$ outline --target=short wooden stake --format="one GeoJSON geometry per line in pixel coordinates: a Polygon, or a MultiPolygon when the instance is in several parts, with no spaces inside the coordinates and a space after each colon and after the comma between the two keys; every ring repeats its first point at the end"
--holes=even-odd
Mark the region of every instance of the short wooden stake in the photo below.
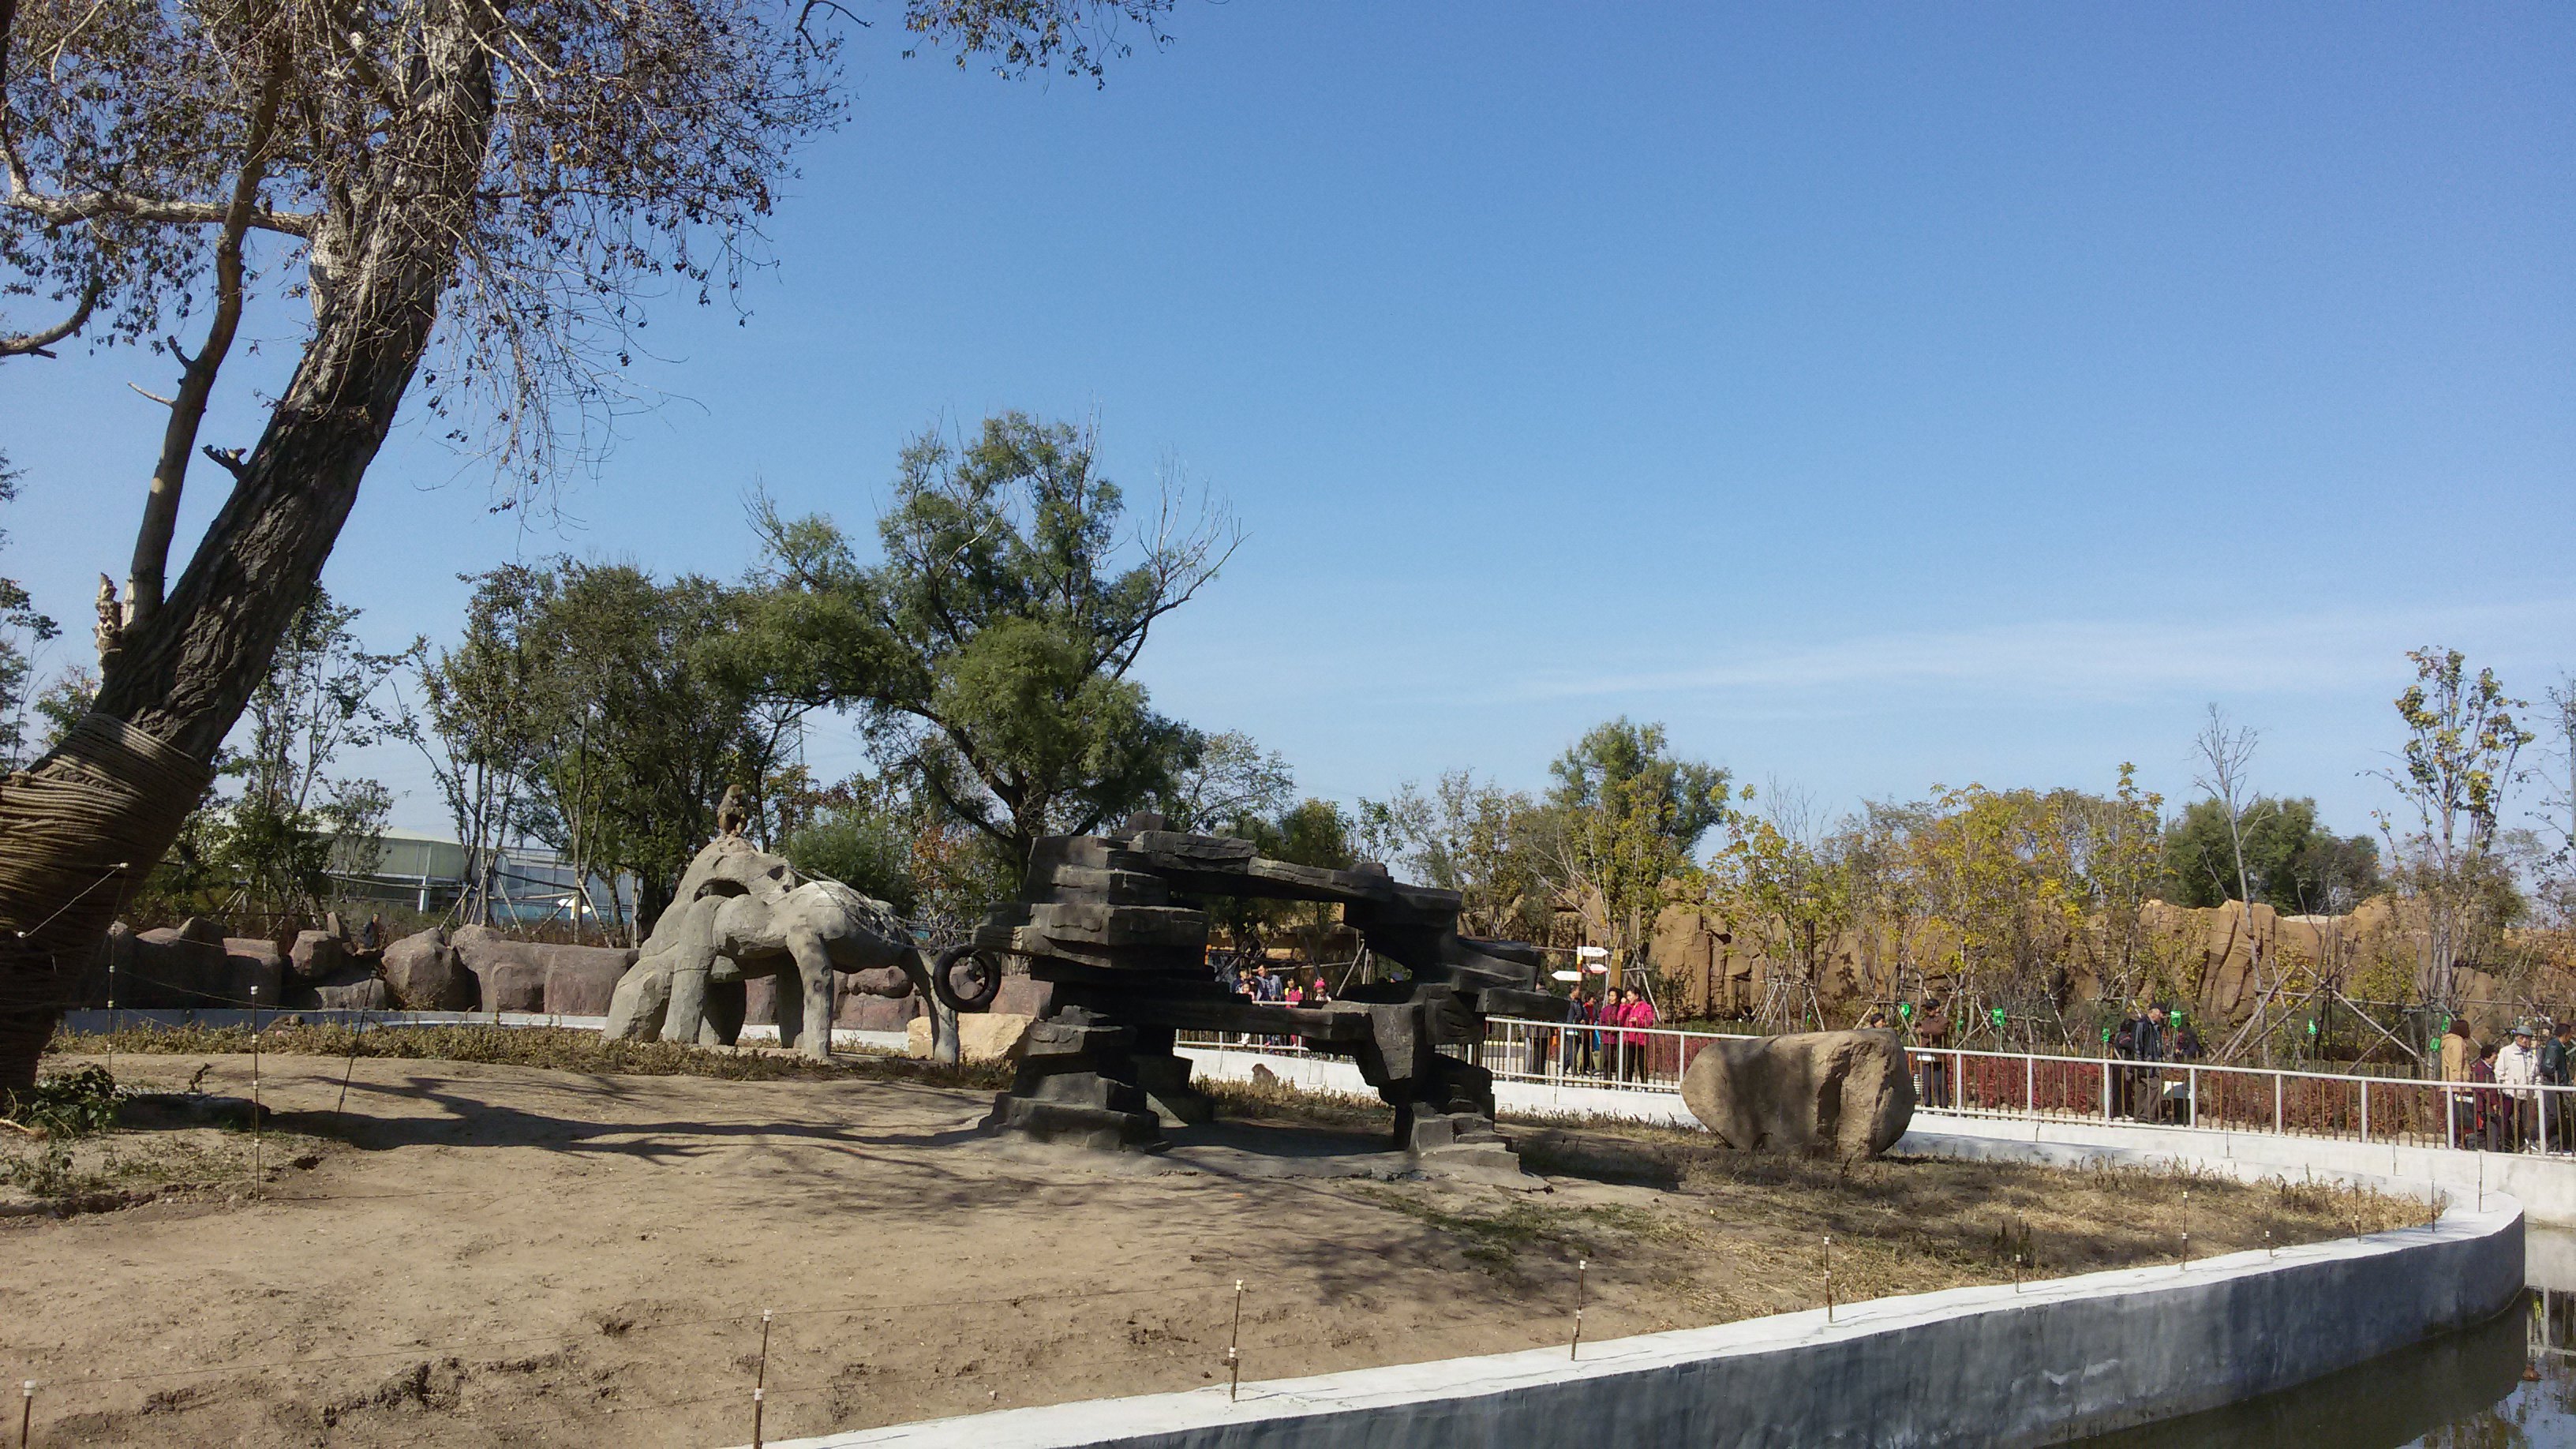
{"type": "Polygon", "coordinates": [[[1239,1278],[1235,1283],[1232,1319],[1227,1352],[1227,1364],[1229,1371],[1229,1403],[1235,1402],[1239,1395],[1240,1362],[1239,1357],[1239,1332],[1245,1282],[1239,1278]]]}
{"type": "Polygon", "coordinates": [[[764,1309],[761,1316],[761,1344],[756,1369],[756,1379],[753,1408],[752,1449],[761,1449],[762,1442],[765,1392],[765,1371],[773,1314],[772,1310],[764,1309]]]}
{"type": "Polygon", "coordinates": [[[1569,1361],[1575,1359],[1578,1354],[1582,1333],[1588,1269],[1588,1259],[1579,1258],[1577,1269],[1577,1300],[1574,1312],[1572,1337],[1569,1349],[1569,1361]]]}
{"type": "Polygon", "coordinates": [[[27,1449],[30,1439],[32,1416],[32,1403],[36,1385],[34,1380],[22,1381],[22,1417],[20,1439],[20,1449],[27,1449]]]}
{"type": "Polygon", "coordinates": [[[1828,1235],[1824,1240],[1824,1289],[1827,1320],[1829,1324],[1833,1323],[1835,1306],[1831,1257],[1832,1238],[1828,1235]]]}
{"type": "Polygon", "coordinates": [[[258,986],[254,983],[250,988],[253,1016],[250,1042],[254,1061],[253,1106],[254,1165],[252,1186],[254,1198],[264,1195],[263,1167],[262,1084],[260,1040],[260,1026],[258,1018],[258,986]]]}
{"type": "Polygon", "coordinates": [[[354,1069],[354,1060],[358,1050],[359,1033],[363,1031],[367,1018],[362,1015],[360,1026],[352,1029],[349,1052],[344,1067],[344,1079],[334,1110],[335,1127],[344,1115],[346,1099],[354,1069]]]}

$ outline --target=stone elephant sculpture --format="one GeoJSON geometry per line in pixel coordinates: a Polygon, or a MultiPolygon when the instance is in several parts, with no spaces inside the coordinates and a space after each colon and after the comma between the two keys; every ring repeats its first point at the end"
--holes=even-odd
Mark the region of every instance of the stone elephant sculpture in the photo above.
{"type": "Polygon", "coordinates": [[[1001,987],[999,963],[964,946],[927,954],[887,906],[835,881],[798,881],[786,863],[729,838],[708,847],[684,878],[682,891],[658,922],[639,957],[617,983],[602,1035],[611,1039],[648,1039],[730,1045],[738,1040],[745,1012],[744,982],[759,976],[778,976],[777,1023],[781,1043],[817,1060],[830,1060],[834,970],[853,972],[894,966],[948,1013],[943,1045],[953,1060],[955,1012],[985,1009],[1001,987]]]}

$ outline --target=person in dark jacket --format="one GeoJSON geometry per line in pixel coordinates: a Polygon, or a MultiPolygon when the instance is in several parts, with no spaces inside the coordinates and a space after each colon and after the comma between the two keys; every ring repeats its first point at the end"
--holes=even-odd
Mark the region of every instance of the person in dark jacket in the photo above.
{"type": "MultiPolygon", "coordinates": [[[[2553,1025],[2539,1052],[2540,1082],[2552,1086],[2576,1085],[2576,1020],[2562,1019],[2553,1025]]],[[[2544,1111],[2549,1113],[2549,1145],[2554,1152],[2570,1151],[2570,1127],[2576,1127],[2576,1114],[2571,1114],[2569,1093],[2547,1092],[2542,1094],[2544,1111]]]]}
{"type": "MultiPolygon", "coordinates": [[[[2113,1046],[2116,1057],[2136,1063],[2160,1062],[2166,1057],[2165,1026],[2151,1003],[2142,998],[2114,1034],[2113,1046]]],[[[2140,1065],[2122,1069],[2117,1075],[2123,1095],[2122,1114],[2141,1121],[2155,1120],[2161,1109],[2161,1073],[2156,1067],[2140,1065]]]]}
{"type": "Polygon", "coordinates": [[[2491,1042],[2480,1045],[2478,1059],[2469,1067],[2469,1079],[2475,1086],[2472,1093],[2476,1108],[2477,1134],[2474,1144],[2489,1151],[2506,1151],[2507,1118],[2503,1094],[2493,1085],[2496,1081],[2495,1062],[2498,1046],[2491,1042]]]}

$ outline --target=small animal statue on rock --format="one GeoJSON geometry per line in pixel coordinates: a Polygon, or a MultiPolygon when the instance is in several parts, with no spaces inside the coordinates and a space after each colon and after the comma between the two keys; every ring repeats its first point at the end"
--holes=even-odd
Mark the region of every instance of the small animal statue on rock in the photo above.
{"type": "Polygon", "coordinates": [[[802,879],[786,859],[761,851],[739,833],[745,818],[738,790],[729,788],[717,815],[722,832],[695,857],[632,967],[618,981],[603,1032],[604,1038],[736,1044],[746,1011],[745,982],[756,977],[778,977],[777,1022],[780,1042],[815,1060],[830,1060],[834,973],[897,967],[922,991],[953,1011],[984,1010],[999,990],[1000,971],[962,946],[929,957],[887,905],[836,881],[802,879]]]}

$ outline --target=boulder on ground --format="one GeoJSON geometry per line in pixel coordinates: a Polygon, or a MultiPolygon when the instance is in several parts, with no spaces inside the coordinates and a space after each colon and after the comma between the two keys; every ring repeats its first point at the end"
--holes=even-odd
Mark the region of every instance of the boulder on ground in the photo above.
{"type": "Polygon", "coordinates": [[[386,983],[372,967],[353,963],[321,981],[306,981],[299,978],[290,979],[286,987],[291,1007],[301,1010],[380,1011],[393,1009],[394,1001],[386,983]]]}
{"type": "Polygon", "coordinates": [[[479,980],[480,1009],[577,1015],[605,1015],[618,980],[637,957],[635,949],[538,943],[511,939],[485,925],[459,928],[448,936],[461,964],[479,980]]]}
{"type": "Polygon", "coordinates": [[[321,930],[306,930],[297,933],[288,953],[288,963],[291,973],[302,982],[316,983],[336,978],[352,963],[345,942],[335,934],[321,930]]]}
{"type": "Polygon", "coordinates": [[[1682,1079],[1682,1097],[1694,1116],[1732,1149],[1826,1154],[1844,1160],[1876,1157],[1904,1135],[1916,1101],[1901,1042],[1891,1031],[1839,1031],[1763,1037],[1723,1037],[1707,1042],[1692,1060],[1682,1079]]]}
{"type": "Polygon", "coordinates": [[[104,973],[87,992],[102,1002],[111,999],[120,1007],[151,1008],[233,1004],[223,999],[228,985],[225,956],[220,946],[182,936],[180,929],[162,928],[136,933],[121,922],[112,925],[103,948],[104,973]]]}
{"type": "Polygon", "coordinates": [[[184,920],[175,930],[175,937],[179,939],[219,946],[224,945],[226,939],[223,927],[219,922],[206,917],[192,915],[184,920]]]}
{"type": "MultiPolygon", "coordinates": [[[[966,1062],[1017,1061],[1024,1055],[1033,1018],[1020,1013],[969,1012],[958,1016],[960,1055],[966,1062]]],[[[926,1060],[932,1055],[931,1021],[926,1015],[913,1020],[907,1027],[907,1055],[926,1060]]]]}
{"type": "Polygon", "coordinates": [[[1052,1004],[1053,984],[1036,980],[1023,973],[1011,973],[1004,976],[990,1010],[996,1013],[1017,1013],[1039,1018],[1046,1016],[1052,1004]]]}
{"type": "Polygon", "coordinates": [[[479,982],[480,1010],[494,1012],[542,1013],[545,1009],[546,974],[543,965],[517,960],[499,960],[476,972],[479,982]]]}
{"type": "Polygon", "coordinates": [[[224,937],[223,946],[226,956],[226,998],[236,1004],[255,1000],[265,1006],[284,1002],[287,963],[274,942],[257,938],[224,937]]]}
{"type": "Polygon", "coordinates": [[[917,996],[890,998],[852,992],[842,995],[834,1022],[835,1029],[866,1031],[906,1031],[909,1023],[917,1019],[926,1020],[926,1007],[917,996]]]}
{"type": "Polygon", "coordinates": [[[288,988],[288,979],[282,962],[273,954],[263,957],[228,952],[225,957],[226,975],[222,996],[225,1005],[242,1006],[255,1003],[264,1009],[284,1002],[288,988]]]}
{"type": "Polygon", "coordinates": [[[637,958],[635,949],[568,946],[543,947],[548,952],[544,1010],[566,1016],[602,1016],[607,1013],[618,981],[637,958]]]}
{"type": "Polygon", "coordinates": [[[382,952],[382,971],[390,992],[403,1008],[415,1011],[472,1011],[479,1005],[479,982],[472,972],[467,970],[443,929],[431,929],[395,941],[382,952]]]}

